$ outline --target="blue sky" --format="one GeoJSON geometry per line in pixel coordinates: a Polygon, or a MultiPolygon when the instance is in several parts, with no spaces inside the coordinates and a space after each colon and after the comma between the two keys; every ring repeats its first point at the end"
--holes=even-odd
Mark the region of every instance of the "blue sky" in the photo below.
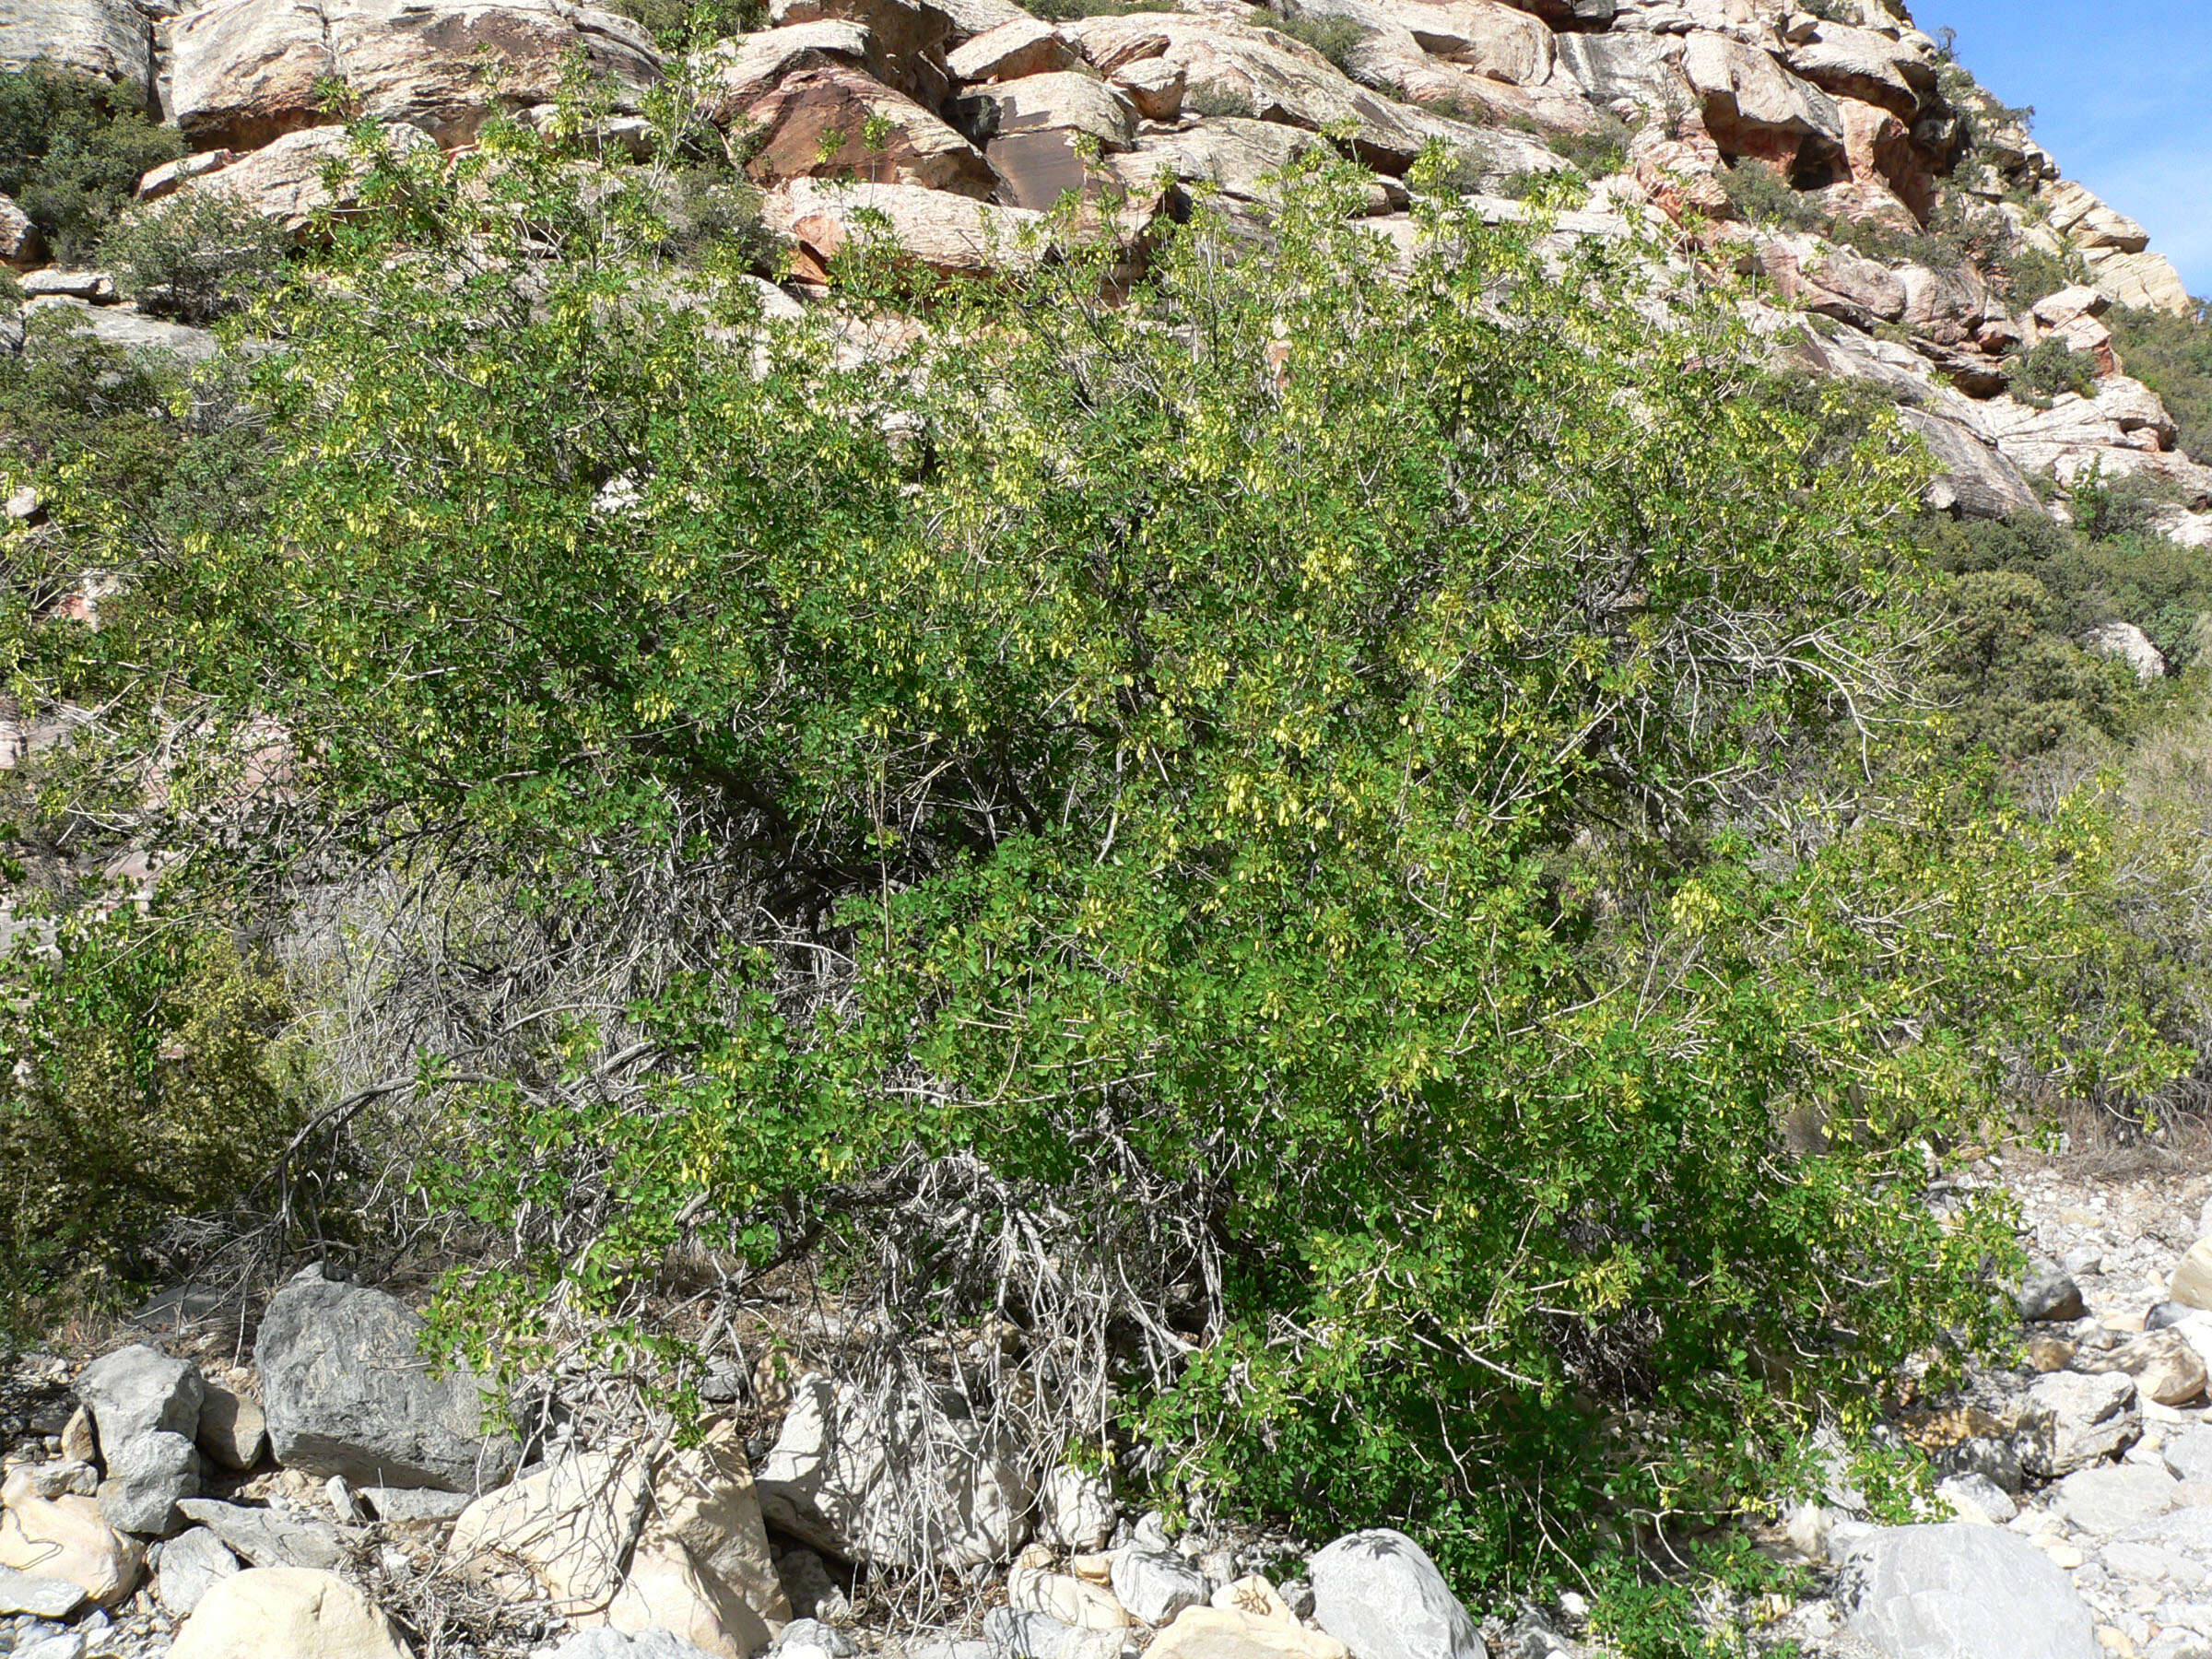
{"type": "Polygon", "coordinates": [[[2066,172],[2150,229],[2153,247],[2175,263],[2193,294],[2212,295],[2212,5],[2194,0],[1912,0],[1915,21],[1931,34],[1947,26],[1957,31],[1959,59],[1994,93],[2008,104],[2035,106],[2034,134],[2066,172]]]}

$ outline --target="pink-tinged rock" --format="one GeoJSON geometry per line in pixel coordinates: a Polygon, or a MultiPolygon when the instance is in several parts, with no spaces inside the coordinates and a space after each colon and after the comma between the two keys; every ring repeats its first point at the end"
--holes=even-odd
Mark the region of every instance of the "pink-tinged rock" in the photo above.
{"type": "Polygon", "coordinates": [[[1725,153],[1756,158],[1792,172],[1843,152],[1845,135],[1841,112],[1829,94],[1785,70],[1770,53],[1717,34],[1696,33],[1689,36],[1683,53],[1683,72],[1700,100],[1705,127],[1725,153]]]}
{"type": "MultiPolygon", "coordinates": [[[[1352,130],[1354,147],[1363,160],[1383,171],[1402,172],[1433,135],[1479,147],[1486,135],[1406,108],[1358,85],[1314,50],[1273,29],[1180,14],[1095,18],[1063,26],[1088,60],[1111,77],[1138,61],[1159,58],[1186,76],[1186,102],[1316,131],[1342,125],[1352,130]]],[[[1547,156],[1540,144],[1527,147],[1547,156]]]]}
{"type": "Polygon", "coordinates": [[[2041,196],[2047,211],[2047,221],[2053,229],[2084,249],[2107,249],[2124,253],[2140,253],[2148,246],[2148,234],[2140,224],[2112,209],[2081,184],[2068,181],[2046,190],[2041,196]]]}
{"type": "Polygon", "coordinates": [[[955,80],[968,84],[1012,80],[1070,69],[1080,60],[1073,48],[1056,29],[1034,18],[1024,18],[1008,21],[963,43],[947,55],[947,66],[955,80]]]}
{"type": "Polygon", "coordinates": [[[939,6],[952,22],[947,44],[958,44],[1006,23],[1030,18],[1031,14],[1010,0],[939,0],[939,6]]]}
{"type": "Polygon", "coordinates": [[[982,140],[1050,131],[1088,135],[1108,148],[1125,148],[1135,136],[1135,112],[1131,103],[1106,82],[1086,74],[1068,72],[1035,76],[1002,84],[977,87],[960,98],[955,114],[968,132],[982,140]]]}
{"type": "Polygon", "coordinates": [[[1877,30],[1816,20],[1786,52],[1783,62],[1798,76],[1831,93],[1886,108],[1909,120],[1936,98],[1936,72],[1933,53],[1914,41],[1896,39],[1877,30]]]}
{"type": "Polygon", "coordinates": [[[2194,316],[2197,308],[2177,269],[2161,254],[2148,251],[2129,253],[2115,249],[2089,249],[2085,255],[2099,287],[2112,295],[2115,302],[2125,308],[2154,310],[2179,316],[2194,316]]]}
{"type": "Polygon", "coordinates": [[[469,142],[490,113],[524,110],[558,98],[571,60],[580,54],[586,71],[615,90],[617,105],[627,109],[660,75],[660,59],[646,30],[628,19],[571,0],[218,0],[181,19],[172,32],[172,101],[180,128],[198,146],[251,149],[283,134],[330,123],[323,88],[342,82],[361,115],[377,121],[410,123],[448,146],[469,142]]]}
{"type": "Polygon", "coordinates": [[[1881,219],[1908,233],[1917,231],[1935,206],[1941,183],[1939,159],[1914,141],[1912,124],[1888,109],[1855,99],[1840,97],[1833,100],[1843,124],[1843,172],[1855,200],[1836,202],[1833,208],[1855,219],[1881,219]]]}
{"type": "Polygon", "coordinates": [[[334,117],[323,109],[320,86],[338,74],[320,0],[216,0],[180,20],[171,30],[171,104],[182,132],[198,147],[251,150],[288,132],[328,124],[334,117]]]}
{"type": "Polygon", "coordinates": [[[984,156],[960,134],[911,99],[849,66],[829,65],[795,73],[746,112],[757,127],[757,148],[747,167],[749,175],[761,183],[803,177],[855,178],[872,183],[911,185],[987,199],[997,184],[984,156]],[[874,147],[867,142],[871,128],[879,137],[874,147]]]}
{"type": "Polygon", "coordinates": [[[1123,90],[1142,120],[1158,123],[1172,123],[1179,118],[1188,82],[1182,71],[1161,58],[1141,60],[1123,66],[1112,76],[1113,84],[1123,90]]]}
{"type": "Polygon", "coordinates": [[[237,159],[237,153],[225,147],[184,157],[149,171],[141,178],[136,194],[141,201],[158,200],[171,194],[191,180],[226,166],[237,159]]]}
{"type": "Polygon", "coordinates": [[[880,242],[900,258],[947,276],[982,277],[1033,270],[1050,253],[1041,232],[1044,215],[1015,207],[988,206],[964,196],[900,184],[833,183],[803,177],[771,190],[763,206],[763,223],[794,241],[796,271],[805,280],[826,282],[837,255],[857,244],[880,242]]]}
{"type": "Polygon", "coordinates": [[[2179,433],[2175,423],[2159,396],[2140,382],[2117,373],[2100,382],[2093,401],[2098,409],[2114,422],[2124,433],[2146,431],[2153,435],[2160,448],[2170,447],[2179,433]]]}
{"type": "Polygon", "coordinates": [[[786,77],[807,70],[840,65],[861,69],[881,81],[887,70],[873,33],[865,26],[840,19],[827,19],[758,31],[742,37],[720,41],[689,60],[689,65],[710,90],[709,119],[724,124],[769,94],[786,77]]]}
{"type": "Polygon", "coordinates": [[[954,31],[952,18],[943,8],[926,0],[771,0],[770,19],[778,27],[826,20],[842,20],[861,24],[871,31],[898,78],[912,91],[916,88],[903,78],[927,65],[942,78],[942,54],[954,31]]]}
{"type": "Polygon", "coordinates": [[[2037,300],[2031,308],[2031,315],[2037,324],[2045,329],[2055,329],[2083,317],[2100,318],[2111,308],[2111,297],[2096,287],[2077,285],[2060,290],[2037,300]]]}

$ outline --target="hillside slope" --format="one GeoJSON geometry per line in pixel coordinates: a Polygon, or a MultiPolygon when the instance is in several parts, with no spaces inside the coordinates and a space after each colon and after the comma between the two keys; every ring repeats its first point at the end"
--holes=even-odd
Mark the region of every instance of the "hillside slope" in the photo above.
{"type": "MultiPolygon", "coordinates": [[[[2177,423],[2113,347],[2107,308],[2189,316],[2190,296],[2140,227],[2078,184],[1897,4],[1830,0],[1810,10],[1759,0],[1281,0],[1276,12],[1213,0],[1165,11],[1078,0],[1058,24],[1003,0],[774,0],[761,28],[699,54],[712,114],[765,194],[764,220],[794,241],[799,278],[817,277],[860,199],[825,200],[822,181],[857,179],[894,229],[948,270],[988,264],[986,220],[1009,227],[1072,190],[1134,189],[1125,216],[1182,212],[1193,189],[1245,211],[1266,198],[1266,178],[1326,129],[1385,177],[1404,172],[1431,138],[1459,152],[1469,185],[1518,195],[1573,158],[1595,179],[1600,217],[1655,206],[1692,256],[1747,273],[1771,306],[1815,321],[1796,347],[1816,369],[1877,384],[1903,404],[1951,477],[1944,504],[1990,517],[2032,506],[2039,476],[2064,492],[2084,475],[2158,480],[2177,540],[2212,544],[2212,475],[2176,448],[2177,423]]],[[[674,65],[638,22],[568,0],[413,5],[240,0],[182,9],[124,0],[27,0],[0,27],[0,65],[47,64],[106,78],[181,133],[186,154],[147,173],[139,194],[229,190],[284,224],[299,225],[323,194],[319,169],[342,144],[341,114],[388,124],[414,141],[466,147],[489,112],[547,112],[572,58],[612,87],[615,129],[674,65]]],[[[15,205],[0,201],[0,249],[44,304],[79,303],[68,276],[41,266],[38,239],[15,205]]],[[[1385,226],[1403,201],[1385,185],[1371,205],[1385,226]]]]}

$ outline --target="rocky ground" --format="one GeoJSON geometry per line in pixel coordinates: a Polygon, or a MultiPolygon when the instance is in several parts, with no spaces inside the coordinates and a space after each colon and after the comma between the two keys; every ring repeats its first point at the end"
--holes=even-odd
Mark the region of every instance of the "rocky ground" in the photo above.
{"type": "MultiPolygon", "coordinates": [[[[835,1659],[865,1652],[935,1659],[1427,1659],[1594,1653],[1580,1605],[1467,1610],[1409,1539],[1382,1531],[1311,1546],[1224,1529],[1171,1536],[1159,1514],[1126,1514],[1098,1479],[1065,1466],[1033,1485],[1006,1447],[827,1375],[806,1374],[780,1400],[740,1380],[700,1444],[682,1450],[616,1436],[588,1446],[557,1430],[525,1445],[488,1427],[471,1378],[430,1375],[415,1353],[420,1322],[397,1297],[307,1271],[263,1310],[251,1363],[233,1364],[236,1324],[165,1298],[92,1357],[29,1356],[8,1376],[0,1420],[9,1443],[0,1512],[0,1653],[50,1658],[291,1654],[300,1659],[543,1653],[568,1659],[835,1659]],[[872,1599],[865,1563],[906,1568],[933,1558],[962,1589],[926,1610],[872,1599]]],[[[1755,1642],[1842,1659],[2212,1655],[2212,1241],[2204,1239],[2212,1184],[2200,1161],[2149,1154],[1989,1159],[1940,1183],[1935,1197],[2000,1182],[2016,1196],[2036,1269],[2021,1291],[2025,1363],[1977,1377],[1964,1397],[1932,1401],[1895,1427],[1927,1451],[1943,1478],[1919,1525],[1876,1525],[1843,1481],[1759,1534],[1770,1553],[1812,1570],[1801,1601],[1719,1610],[1753,1628],[1755,1642]]]]}

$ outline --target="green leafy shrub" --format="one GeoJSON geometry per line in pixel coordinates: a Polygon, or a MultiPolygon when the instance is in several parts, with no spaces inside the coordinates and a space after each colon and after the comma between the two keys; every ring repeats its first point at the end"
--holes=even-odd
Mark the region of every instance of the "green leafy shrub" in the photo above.
{"type": "Polygon", "coordinates": [[[720,39],[745,34],[767,26],[770,19],[764,0],[613,0],[609,9],[645,27],[666,52],[690,50],[720,39]]]}
{"type": "Polygon", "coordinates": [[[1604,112],[1587,132],[1552,135],[1547,141],[1550,149],[1574,164],[1584,176],[1594,181],[1619,172],[1626,167],[1630,129],[1617,117],[1604,112]]]}
{"type": "Polygon", "coordinates": [[[181,135],[150,121],[141,94],[101,81],[36,66],[0,75],[0,193],[14,198],[41,230],[54,259],[68,264],[88,256],[102,231],[131,201],[143,173],[184,153],[181,135]]]}
{"type": "Polygon", "coordinates": [[[2005,372],[2014,395],[2025,402],[2046,407],[2058,394],[2070,393],[2085,397],[2094,395],[2098,371],[2097,361],[2086,353],[2076,353],[2065,340],[2053,336],[2010,355],[2005,362],[2005,372]]]}
{"type": "Polygon", "coordinates": [[[1262,26],[1271,28],[1313,49],[1337,68],[1350,74],[1350,54],[1367,37],[1367,31],[1351,18],[1338,15],[1296,11],[1276,12],[1264,6],[1255,8],[1253,21],[1262,26]]]}
{"type": "Polygon", "coordinates": [[[296,1124],[270,1043],[288,1014],[284,990],[267,967],[242,957],[229,939],[182,930],[124,906],[108,916],[88,909],[60,922],[52,952],[20,947],[9,967],[9,998],[0,1007],[0,1146],[11,1175],[0,1195],[0,1300],[13,1331],[32,1330],[71,1305],[108,1305],[159,1280],[173,1265],[171,1226],[230,1203],[268,1169],[296,1124]]]}
{"type": "Polygon", "coordinates": [[[201,325],[243,307],[276,280],[284,269],[292,241],[278,224],[225,193],[188,191],[126,215],[100,239],[98,256],[115,275],[122,291],[150,312],[201,325]]]}
{"type": "Polygon", "coordinates": [[[2087,278],[2077,255],[2057,255],[2022,241],[2017,241],[1995,253],[1990,262],[1991,271],[2007,300],[2017,308],[2024,308],[2087,278]]]}
{"type": "Polygon", "coordinates": [[[2201,302],[2194,315],[2178,316],[2160,312],[2120,309],[2105,318],[2127,371],[2159,394],[2178,426],[2178,448],[2202,462],[2212,455],[2212,323],[2206,320],[2206,309],[2201,302]]]}
{"type": "Polygon", "coordinates": [[[1035,15],[1048,21],[1072,21],[1092,17],[1131,16],[1161,9],[1160,0],[1041,0],[1040,4],[1030,8],[1035,15]]]}
{"type": "Polygon", "coordinates": [[[1745,159],[1721,173],[1722,188],[1739,217],[1749,223],[1795,230],[1818,230],[1826,224],[1826,216],[1777,171],[1759,161],[1745,159]]]}
{"type": "Polygon", "coordinates": [[[1591,246],[1558,268],[1524,230],[1484,225],[1418,169],[1420,250],[1395,271],[1355,218],[1372,180],[1317,158],[1291,179],[1265,261],[1200,216],[1129,278],[1121,248],[1065,237],[1036,265],[969,286],[921,275],[863,234],[836,264],[842,304],[729,349],[738,304],[675,305],[645,187],[623,177],[586,207],[565,157],[503,131],[465,166],[406,158],[333,241],[341,278],[288,292],[253,385],[275,453],[245,525],[179,538],[106,608],[95,643],[122,691],[156,685],[243,735],[275,719],[296,746],[287,798],[214,841],[175,832],[228,898],[304,867],[465,939],[466,972],[390,972],[375,989],[422,1065],[414,1176],[477,1244],[446,1292],[447,1332],[524,1368],[582,1320],[640,1365],[658,1354],[653,1287],[686,1249],[759,1265],[807,1255],[854,1304],[878,1298],[901,1365],[982,1350],[993,1408],[1036,1413],[1024,1444],[1145,1450],[1159,1480],[1320,1532],[1410,1519],[1465,1581],[1525,1582],[1547,1540],[1725,1510],[1796,1468],[1790,1448],[1823,1411],[1863,1428],[1907,1357],[1933,1357],[1928,1388],[2014,1331],[2009,1218],[1986,1197],[1938,1217],[1924,1200],[1924,1148],[1974,1134],[2016,1074],[2114,1090],[2159,1084],[2181,1064],[2128,1008],[2089,1004],[2130,947],[2112,928],[2110,846],[2093,803],[2022,822],[1969,777],[1912,754],[1869,802],[1864,748],[1915,672],[1930,590],[1912,536],[1922,474],[1893,420],[1769,382],[1728,307],[1685,299],[1684,328],[1653,328],[1637,265],[1591,246]],[[844,348],[872,311],[933,324],[844,348]]]}

